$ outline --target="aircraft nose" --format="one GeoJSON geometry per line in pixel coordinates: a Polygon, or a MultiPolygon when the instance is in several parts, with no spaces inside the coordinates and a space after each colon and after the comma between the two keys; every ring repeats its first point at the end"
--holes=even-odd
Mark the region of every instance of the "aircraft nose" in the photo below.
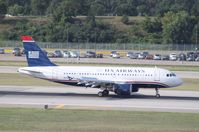
{"type": "Polygon", "coordinates": [[[178,86],[182,85],[183,82],[182,79],[177,77],[175,83],[176,86],[178,86]]]}

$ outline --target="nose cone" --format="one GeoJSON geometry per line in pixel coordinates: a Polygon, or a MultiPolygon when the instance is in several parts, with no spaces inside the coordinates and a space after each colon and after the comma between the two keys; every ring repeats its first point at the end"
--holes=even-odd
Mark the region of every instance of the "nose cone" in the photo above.
{"type": "Polygon", "coordinates": [[[176,87],[182,85],[183,82],[181,78],[177,77],[176,76],[174,87],[176,87]]]}

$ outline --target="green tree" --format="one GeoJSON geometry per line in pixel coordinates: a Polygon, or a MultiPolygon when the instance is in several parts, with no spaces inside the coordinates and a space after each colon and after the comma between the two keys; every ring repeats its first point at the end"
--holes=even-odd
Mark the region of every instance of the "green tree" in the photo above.
{"type": "Polygon", "coordinates": [[[154,18],[154,21],[153,19],[152,21],[150,17],[146,17],[144,21],[142,22],[142,26],[145,31],[149,33],[155,33],[163,31],[162,30],[162,24],[160,20],[160,18],[154,18]]]}
{"type": "Polygon", "coordinates": [[[16,4],[14,5],[9,7],[8,9],[8,13],[15,16],[16,15],[22,14],[23,12],[23,7],[16,4]]]}
{"type": "Polygon", "coordinates": [[[0,0],[0,20],[5,17],[3,16],[6,14],[7,10],[7,9],[6,5],[5,0],[0,0]]]}
{"type": "Polygon", "coordinates": [[[165,44],[166,43],[191,43],[191,37],[194,24],[194,22],[192,18],[184,11],[182,11],[177,13],[169,12],[162,18],[163,30],[163,35],[165,44]]]}
{"type": "Polygon", "coordinates": [[[129,20],[129,17],[127,15],[123,15],[121,19],[121,22],[125,24],[128,24],[129,20]]]}
{"type": "Polygon", "coordinates": [[[31,4],[32,14],[35,15],[45,15],[46,12],[51,0],[31,0],[31,4]]]}

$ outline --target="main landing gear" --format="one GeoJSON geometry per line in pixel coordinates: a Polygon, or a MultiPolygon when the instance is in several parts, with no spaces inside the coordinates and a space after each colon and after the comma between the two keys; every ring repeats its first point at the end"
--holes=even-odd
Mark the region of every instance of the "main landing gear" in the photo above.
{"type": "Polygon", "coordinates": [[[98,96],[101,97],[108,96],[109,95],[109,91],[108,90],[105,90],[98,92],[98,96]]]}
{"type": "Polygon", "coordinates": [[[156,93],[155,97],[158,98],[160,98],[159,89],[160,88],[155,88],[156,92],[156,93]]]}

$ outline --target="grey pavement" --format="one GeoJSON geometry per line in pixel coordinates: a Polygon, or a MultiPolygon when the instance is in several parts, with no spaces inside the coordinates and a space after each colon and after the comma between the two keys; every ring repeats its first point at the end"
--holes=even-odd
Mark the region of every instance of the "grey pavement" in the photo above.
{"type": "Polygon", "coordinates": [[[51,108],[64,108],[69,109],[73,108],[94,109],[114,110],[145,111],[171,112],[184,112],[199,113],[199,92],[195,91],[182,91],[164,90],[160,90],[161,98],[158,99],[154,97],[155,90],[149,89],[141,89],[138,93],[134,93],[132,96],[124,98],[119,97],[112,93],[109,97],[98,97],[97,95],[98,89],[92,89],[88,88],[88,89],[77,87],[72,86],[58,87],[51,87],[29,86],[0,86],[0,107],[37,107],[42,108],[47,105],[51,108]]]}

